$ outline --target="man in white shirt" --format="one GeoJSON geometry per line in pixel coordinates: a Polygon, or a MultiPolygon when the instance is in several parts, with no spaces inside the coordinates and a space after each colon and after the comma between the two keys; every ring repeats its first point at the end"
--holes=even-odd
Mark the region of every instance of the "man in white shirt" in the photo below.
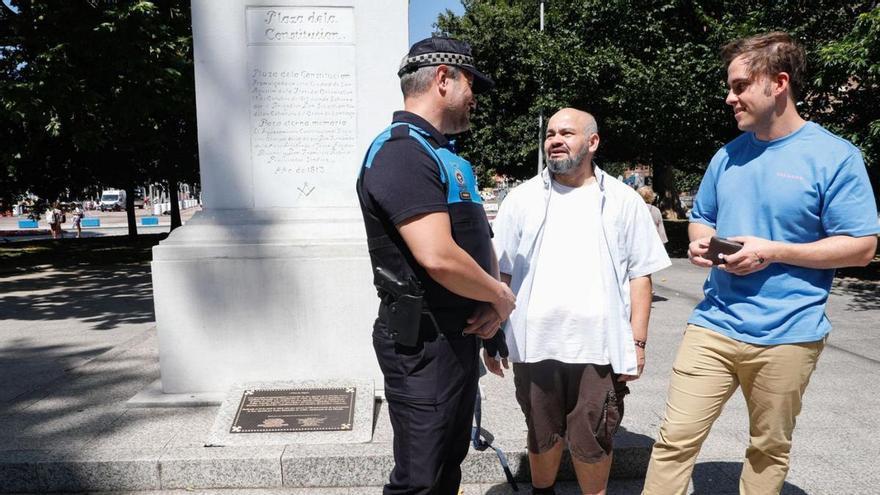
{"type": "MultiPolygon", "coordinates": [[[[534,494],[552,494],[564,445],[567,441],[581,490],[586,494],[604,494],[611,465],[612,440],[623,414],[623,397],[629,392],[625,382],[638,378],[642,372],[652,296],[651,274],[670,265],[649,213],[636,191],[596,167],[592,160],[599,144],[598,126],[592,114],[569,108],[560,110],[549,120],[544,144],[549,166],[539,175],[510,192],[500,208],[493,226],[501,276],[517,296],[517,305],[503,329],[514,370],[517,399],[525,415],[534,494]]],[[[501,377],[508,361],[483,354],[487,369],[501,377]]]]}

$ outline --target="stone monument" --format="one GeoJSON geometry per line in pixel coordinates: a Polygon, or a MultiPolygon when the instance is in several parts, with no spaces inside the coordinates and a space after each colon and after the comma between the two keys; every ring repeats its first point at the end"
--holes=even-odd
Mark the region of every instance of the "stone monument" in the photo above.
{"type": "Polygon", "coordinates": [[[376,303],[363,225],[354,188],[362,157],[374,136],[390,122],[392,111],[403,107],[396,70],[407,49],[407,0],[192,0],[198,133],[204,210],[154,248],[152,267],[155,307],[159,341],[162,391],[166,394],[223,392],[234,383],[279,380],[370,378],[381,388],[381,376],[373,352],[371,335],[376,303]]]}

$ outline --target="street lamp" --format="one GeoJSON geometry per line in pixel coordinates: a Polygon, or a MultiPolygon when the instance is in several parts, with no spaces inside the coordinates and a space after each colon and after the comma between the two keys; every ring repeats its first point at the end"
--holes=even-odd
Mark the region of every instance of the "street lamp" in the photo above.
{"type": "MultiPolygon", "coordinates": [[[[539,176],[543,169],[543,109],[539,110],[538,133],[538,157],[537,172],[539,176]]],[[[544,32],[544,1],[540,1],[540,32],[544,32]]],[[[543,79],[540,86],[542,95],[543,93],[543,79]]]]}

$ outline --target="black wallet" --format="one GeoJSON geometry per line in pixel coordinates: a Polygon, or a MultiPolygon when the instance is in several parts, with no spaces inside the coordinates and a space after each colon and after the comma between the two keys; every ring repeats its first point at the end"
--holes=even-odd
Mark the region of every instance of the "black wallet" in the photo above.
{"type": "Polygon", "coordinates": [[[710,241],[707,252],[702,257],[711,261],[715,265],[723,264],[725,262],[719,255],[730,255],[735,253],[742,249],[743,244],[738,242],[728,240],[717,236],[713,236],[710,241]]]}

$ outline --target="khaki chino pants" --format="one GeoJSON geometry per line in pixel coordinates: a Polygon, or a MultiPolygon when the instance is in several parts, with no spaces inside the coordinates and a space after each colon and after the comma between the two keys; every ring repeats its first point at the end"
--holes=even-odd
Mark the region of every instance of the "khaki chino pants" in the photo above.
{"type": "Polygon", "coordinates": [[[801,399],[824,345],[824,341],[796,344],[762,346],[736,341],[717,332],[693,325],[688,325],[674,364],[668,392],[665,417],[652,453],[643,493],[647,495],[674,495],[686,493],[696,457],[712,425],[737,387],[741,386],[748,409],[750,424],[750,441],[740,481],[740,494],[761,495],[779,493],[788,471],[792,434],[802,404],[801,399]]]}

